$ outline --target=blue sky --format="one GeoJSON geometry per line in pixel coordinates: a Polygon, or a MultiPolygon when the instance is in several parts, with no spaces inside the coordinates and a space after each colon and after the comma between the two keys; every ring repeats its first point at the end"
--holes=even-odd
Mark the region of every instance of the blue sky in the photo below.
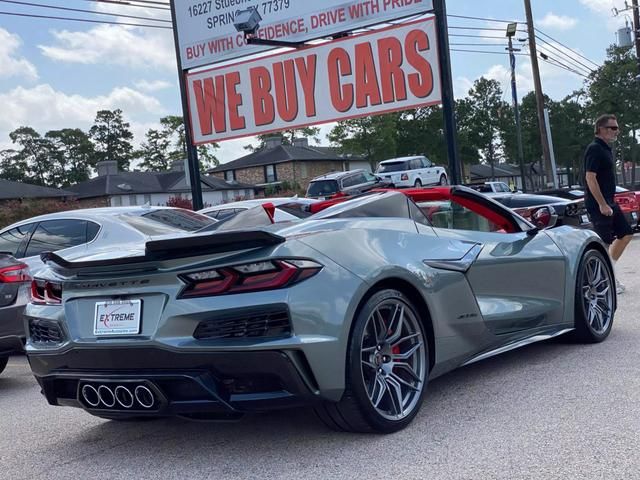
{"type": "MultiPolygon", "coordinates": [[[[50,129],[73,127],[88,129],[97,110],[121,108],[131,125],[138,142],[143,141],[146,129],[157,126],[160,116],[181,113],[172,35],[170,30],[94,24],[0,15],[0,149],[10,147],[8,133],[21,125],[31,125],[43,134],[50,129]]],[[[616,41],[616,30],[625,24],[625,14],[613,17],[612,8],[624,9],[624,0],[532,0],[534,19],[539,30],[593,62],[601,65],[607,47],[616,41]]],[[[450,36],[451,44],[469,43],[475,45],[452,45],[452,49],[480,50],[499,54],[485,54],[451,51],[455,93],[463,96],[474,80],[483,75],[498,80],[505,91],[505,100],[510,100],[508,63],[503,39],[480,38],[480,36],[504,36],[502,32],[487,29],[503,28],[505,24],[488,21],[449,18],[450,27],[472,27],[472,30],[451,28],[451,35],[471,35],[475,37],[450,36]]],[[[448,0],[448,13],[452,15],[524,21],[524,0],[448,0]]],[[[541,66],[543,90],[554,99],[560,99],[581,87],[583,77],[542,61],[541,66]]],[[[112,5],[88,0],[30,0],[35,3],[163,19],[169,19],[168,11],[112,5]]],[[[3,2],[0,11],[45,15],[81,17],[123,22],[140,22],[136,20],[52,10],[3,2]]],[[[252,139],[224,141],[217,155],[224,163],[246,154],[242,147],[252,139]]],[[[520,96],[533,89],[529,57],[519,56],[517,70],[520,96]]],[[[584,69],[594,65],[571,51],[569,60],[548,44],[541,44],[552,59],[584,69]]],[[[329,144],[325,137],[331,126],[323,126],[320,144],[329,144]]],[[[566,52],[563,46],[543,36],[556,48],[566,52]]]]}

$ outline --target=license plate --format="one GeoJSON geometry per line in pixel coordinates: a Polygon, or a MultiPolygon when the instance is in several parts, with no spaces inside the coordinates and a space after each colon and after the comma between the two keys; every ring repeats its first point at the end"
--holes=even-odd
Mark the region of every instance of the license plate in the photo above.
{"type": "Polygon", "coordinates": [[[94,335],[98,336],[117,335],[125,335],[138,334],[140,330],[141,299],[133,299],[131,300],[124,300],[97,302],[95,306],[94,335]]]}
{"type": "Polygon", "coordinates": [[[588,215],[581,215],[581,223],[589,223],[589,220],[588,215]]]}

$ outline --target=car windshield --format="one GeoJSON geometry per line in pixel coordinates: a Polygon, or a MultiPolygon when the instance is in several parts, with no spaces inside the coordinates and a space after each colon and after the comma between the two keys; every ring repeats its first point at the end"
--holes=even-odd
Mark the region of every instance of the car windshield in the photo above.
{"type": "Polygon", "coordinates": [[[212,224],[216,223],[216,220],[189,210],[160,209],[150,211],[141,216],[129,214],[122,214],[117,216],[117,218],[144,234],[152,236],[175,233],[194,232],[212,224]]]}
{"type": "Polygon", "coordinates": [[[385,173],[402,171],[407,169],[404,161],[398,161],[400,162],[381,163],[378,167],[376,173],[385,173]]]}
{"type": "Polygon", "coordinates": [[[339,191],[338,184],[336,180],[320,180],[316,181],[312,181],[309,185],[307,193],[307,196],[313,197],[318,196],[324,196],[333,195],[339,191]]]}

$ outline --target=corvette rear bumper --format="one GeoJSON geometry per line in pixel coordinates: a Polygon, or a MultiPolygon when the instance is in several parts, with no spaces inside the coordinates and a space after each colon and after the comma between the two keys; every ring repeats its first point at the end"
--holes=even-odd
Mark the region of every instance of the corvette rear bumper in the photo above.
{"type": "Polygon", "coordinates": [[[317,386],[303,353],[295,351],[180,353],[162,349],[145,347],[103,350],[93,349],[73,349],[61,354],[29,354],[29,362],[44,395],[50,404],[79,407],[94,413],[112,417],[185,415],[203,413],[237,413],[284,408],[312,403],[319,398],[317,386]]]}

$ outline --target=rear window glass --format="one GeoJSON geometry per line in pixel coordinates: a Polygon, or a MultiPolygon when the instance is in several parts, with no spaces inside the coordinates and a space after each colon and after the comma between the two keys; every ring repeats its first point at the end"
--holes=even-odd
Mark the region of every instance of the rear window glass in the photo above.
{"type": "Polygon", "coordinates": [[[381,164],[378,166],[377,173],[383,173],[396,172],[400,171],[407,170],[406,162],[403,161],[399,162],[394,162],[381,164]]]}
{"type": "Polygon", "coordinates": [[[0,235],[0,252],[10,253],[12,255],[17,255],[22,243],[33,228],[35,224],[31,223],[26,225],[19,226],[5,232],[0,235]]]}
{"type": "Polygon", "coordinates": [[[155,210],[140,216],[128,214],[123,214],[118,216],[119,219],[142,233],[149,236],[188,232],[192,232],[203,228],[216,222],[216,220],[198,213],[185,210],[155,210]]]}
{"type": "Polygon", "coordinates": [[[307,192],[307,196],[323,196],[332,195],[338,192],[339,190],[338,184],[336,180],[318,180],[310,183],[307,192]]]}

